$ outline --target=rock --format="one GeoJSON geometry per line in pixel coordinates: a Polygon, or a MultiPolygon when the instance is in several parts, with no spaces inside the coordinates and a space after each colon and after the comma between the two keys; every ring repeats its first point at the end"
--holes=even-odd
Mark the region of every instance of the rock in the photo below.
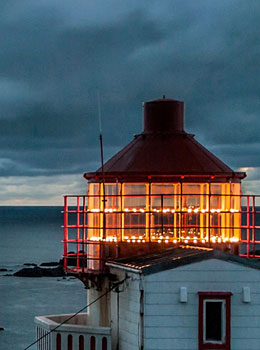
{"type": "Polygon", "coordinates": [[[61,277],[65,276],[65,273],[62,266],[57,266],[59,267],[51,268],[43,268],[39,267],[29,268],[24,268],[13,274],[13,276],[20,277],[61,277]]]}
{"type": "Polygon", "coordinates": [[[20,270],[13,274],[13,276],[20,277],[41,277],[43,276],[42,269],[38,267],[33,267],[35,268],[24,268],[20,270]]]}
{"type": "Polygon", "coordinates": [[[6,272],[10,270],[3,268],[2,268],[1,267],[0,272],[6,272]]]}
{"type": "Polygon", "coordinates": [[[22,265],[27,266],[32,266],[36,267],[38,265],[34,263],[25,263],[22,265]]]}
{"type": "Polygon", "coordinates": [[[0,327],[0,331],[4,331],[4,328],[2,327],[0,327]]]}
{"type": "Polygon", "coordinates": [[[54,268],[42,268],[42,273],[44,277],[61,277],[65,276],[65,273],[62,266],[59,265],[58,267],[54,268]]]}
{"type": "Polygon", "coordinates": [[[55,266],[62,265],[58,262],[44,262],[39,265],[41,266],[55,266]]]}

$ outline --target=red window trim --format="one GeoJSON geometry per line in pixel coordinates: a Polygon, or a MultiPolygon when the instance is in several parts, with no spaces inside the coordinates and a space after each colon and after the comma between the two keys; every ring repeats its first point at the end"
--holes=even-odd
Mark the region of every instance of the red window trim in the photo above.
{"type": "Polygon", "coordinates": [[[199,309],[198,328],[198,332],[199,350],[208,350],[212,349],[221,350],[230,350],[230,320],[231,316],[230,305],[230,298],[233,294],[230,292],[198,292],[199,298],[199,309]],[[226,304],[225,324],[226,330],[226,336],[225,343],[221,344],[215,343],[217,344],[211,343],[204,343],[203,340],[203,314],[204,310],[203,303],[204,300],[208,300],[210,299],[225,300],[226,304]]]}

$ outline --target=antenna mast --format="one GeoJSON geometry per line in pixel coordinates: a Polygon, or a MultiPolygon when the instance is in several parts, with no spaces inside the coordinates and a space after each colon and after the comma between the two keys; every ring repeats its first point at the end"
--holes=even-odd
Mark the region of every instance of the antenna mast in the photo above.
{"type": "Polygon", "coordinates": [[[104,165],[103,148],[102,127],[101,116],[100,95],[99,90],[97,91],[98,107],[98,111],[99,123],[100,133],[99,138],[100,142],[101,160],[102,177],[103,201],[103,226],[102,239],[106,239],[106,222],[105,209],[106,205],[105,186],[104,165]]]}

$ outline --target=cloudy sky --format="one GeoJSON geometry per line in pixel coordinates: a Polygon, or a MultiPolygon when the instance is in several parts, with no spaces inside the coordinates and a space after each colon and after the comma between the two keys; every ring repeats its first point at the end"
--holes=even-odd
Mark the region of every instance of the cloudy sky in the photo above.
{"type": "Polygon", "coordinates": [[[62,194],[81,194],[86,192],[86,182],[82,177],[83,172],[92,171],[99,167],[99,132],[97,96],[99,90],[101,102],[105,159],[107,159],[131,140],[133,135],[142,131],[142,102],[163,96],[183,100],[186,104],[186,131],[194,133],[199,141],[235,170],[246,170],[249,176],[244,182],[244,193],[260,193],[260,0],[223,0],[219,1],[203,0],[126,1],[56,0],[1,0],[0,7],[0,205],[62,205],[62,194]]]}

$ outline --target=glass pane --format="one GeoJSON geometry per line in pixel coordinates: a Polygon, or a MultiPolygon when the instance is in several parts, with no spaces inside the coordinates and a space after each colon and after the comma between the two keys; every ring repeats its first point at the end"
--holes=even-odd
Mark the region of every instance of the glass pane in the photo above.
{"type": "Polygon", "coordinates": [[[124,208],[127,209],[141,209],[139,208],[145,209],[146,207],[146,185],[144,184],[125,184],[124,187],[124,208]]]}
{"type": "Polygon", "coordinates": [[[221,341],[223,337],[222,336],[222,306],[223,302],[221,301],[209,301],[205,303],[206,313],[206,318],[205,323],[206,332],[205,337],[206,341],[221,341]]]}

